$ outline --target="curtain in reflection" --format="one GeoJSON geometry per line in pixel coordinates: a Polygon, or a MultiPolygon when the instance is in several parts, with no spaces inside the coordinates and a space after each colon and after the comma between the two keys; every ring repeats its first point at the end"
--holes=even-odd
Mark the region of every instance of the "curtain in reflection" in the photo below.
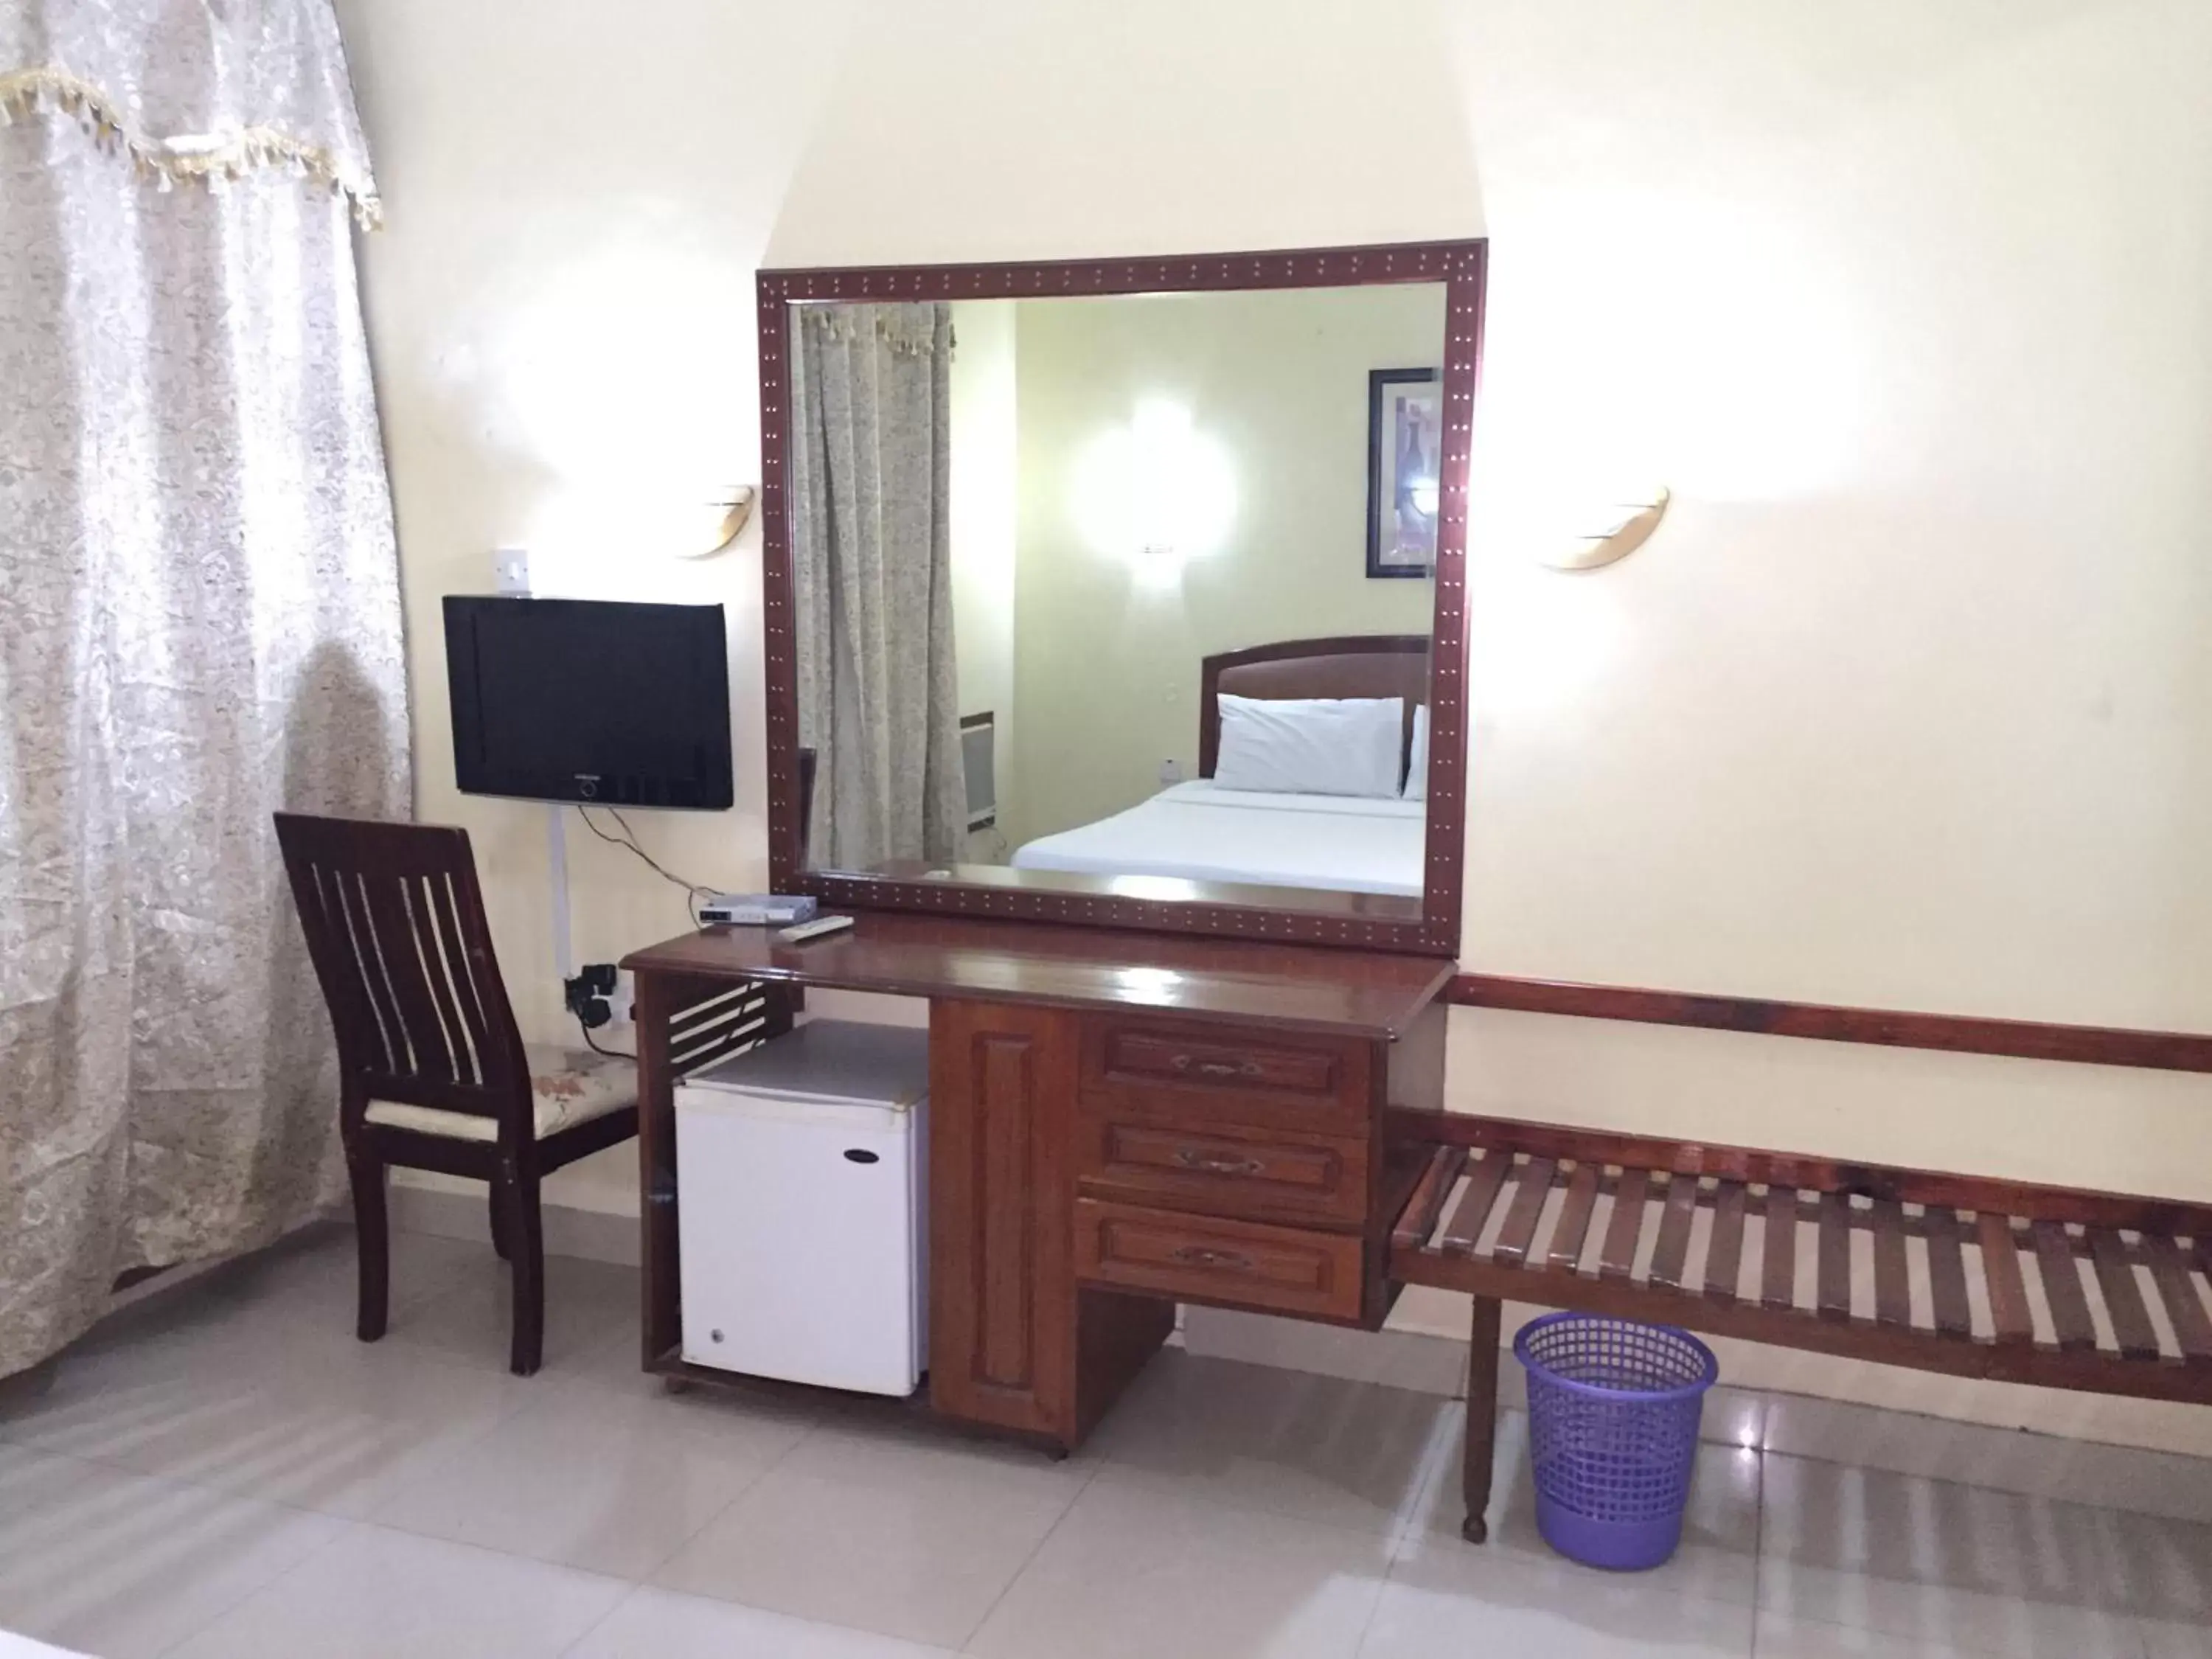
{"type": "Polygon", "coordinates": [[[793,321],[792,396],[792,533],[799,685],[799,741],[818,757],[809,860],[816,866],[863,869],[900,857],[945,861],[957,858],[964,829],[965,799],[959,739],[949,531],[951,307],[943,304],[801,307],[793,321]]]}
{"type": "Polygon", "coordinates": [[[0,3],[0,1376],[27,1366],[70,1340],[102,1311],[120,1274],[256,1246],[307,1217],[339,1192],[334,1055],[273,841],[272,808],[404,817],[409,803],[401,615],[391,513],[356,283],[350,216],[375,204],[328,0],[118,7],[91,0],[0,3]]]}

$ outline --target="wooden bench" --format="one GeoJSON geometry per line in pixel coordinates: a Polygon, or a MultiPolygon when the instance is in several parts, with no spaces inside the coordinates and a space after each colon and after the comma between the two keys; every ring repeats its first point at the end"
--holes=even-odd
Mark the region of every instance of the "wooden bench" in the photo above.
{"type": "Polygon", "coordinates": [[[1426,1163],[1392,1231],[1390,1279],[1468,1292],[1474,1296],[1464,1480],[1467,1538],[1483,1542],[1493,1451],[1502,1300],[1629,1316],[1708,1334],[1954,1375],[2163,1400],[2212,1402],[2212,1206],[1426,1111],[1394,1111],[1390,1139],[1420,1149],[1426,1163]]]}

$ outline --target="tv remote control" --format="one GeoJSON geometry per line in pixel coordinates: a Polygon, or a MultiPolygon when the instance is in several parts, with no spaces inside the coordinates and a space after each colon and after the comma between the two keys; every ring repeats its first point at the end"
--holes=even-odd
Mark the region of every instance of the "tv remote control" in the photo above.
{"type": "Polygon", "coordinates": [[[816,937],[850,928],[854,925],[853,917],[846,915],[832,915],[820,918],[781,929],[777,933],[778,939],[789,943],[799,943],[816,937]]]}

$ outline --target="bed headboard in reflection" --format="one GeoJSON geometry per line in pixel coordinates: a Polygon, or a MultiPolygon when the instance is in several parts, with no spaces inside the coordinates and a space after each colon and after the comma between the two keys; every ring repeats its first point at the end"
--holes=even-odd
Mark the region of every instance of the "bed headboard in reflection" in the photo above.
{"type": "Polygon", "coordinates": [[[1201,662],[1199,769],[1201,778],[1214,775],[1219,733],[1218,698],[1222,694],[1264,700],[1400,697],[1405,702],[1401,762],[1411,743],[1415,707],[1429,697],[1430,640],[1427,635],[1342,636],[1273,642],[1205,657],[1201,662]]]}

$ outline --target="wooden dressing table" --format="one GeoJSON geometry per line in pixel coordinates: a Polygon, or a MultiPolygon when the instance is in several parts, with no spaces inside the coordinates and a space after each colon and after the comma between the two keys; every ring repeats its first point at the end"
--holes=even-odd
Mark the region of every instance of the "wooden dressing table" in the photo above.
{"type": "Polygon", "coordinates": [[[786,1028],[806,986],[925,997],[931,1006],[929,1407],[939,1415],[1074,1449],[1170,1330],[1178,1300],[1376,1328],[1395,1294],[1386,1278],[1389,1228],[1425,1161],[1419,1151],[1386,1152],[1383,1109],[1440,1105],[1448,960],[1291,945],[878,912],[860,915],[853,931],[792,946],[764,929],[718,928],[654,945],[624,961],[636,976],[644,1284],[643,1362],[648,1371],[704,1381],[727,1376],[681,1359],[674,1085],[678,1076],[786,1028]]]}
{"type": "MultiPolygon", "coordinates": [[[[1179,1300],[1374,1328],[1390,1307],[1389,1231],[1429,1160],[1419,1143],[1385,1144],[1385,1109],[1441,1106],[1446,986],[1459,940],[1464,801],[1466,498],[1487,257],[1480,240],[999,264],[763,270],[758,278],[769,884],[859,915],[853,931],[787,946],[765,930],[712,929],[635,953],[644,1249],[644,1365],[672,1377],[726,1378],[681,1358],[678,1206],[714,1196],[680,1191],[672,1092],[678,1078],[788,1027],[808,986],[915,996],[930,1003],[928,1407],[944,1417],[1073,1449],[1170,1331],[1179,1300]],[[835,555],[830,492],[844,463],[814,444],[805,331],[838,308],[988,300],[1081,307],[1147,295],[1127,316],[1160,317],[1159,296],[1392,289],[1417,290],[1358,354],[1309,364],[1333,433],[1364,391],[1370,415],[1366,473],[1340,500],[1365,499],[1371,536],[1383,521],[1376,355],[1434,365],[1426,416],[1401,415],[1389,454],[1433,468],[1432,563],[1403,569],[1431,599],[1425,630],[1354,575],[1352,593],[1318,577],[1265,624],[1240,606],[1193,635],[1187,670],[1198,696],[1197,779],[1215,774],[1220,700],[1401,699],[1400,777],[1422,756],[1421,825],[1397,880],[1331,884],[1256,874],[1076,872],[836,853],[836,759],[858,778],[852,736],[884,714],[820,672],[847,638],[817,573],[835,555]],[[832,742],[825,790],[810,743],[832,742]]],[[[1133,709],[1163,694],[1157,665],[1115,679],[1109,651],[1084,672],[1094,698],[1133,709]]],[[[1295,471],[1311,463],[1298,428],[1257,443],[1245,463],[1295,471]]],[[[816,329],[823,349],[885,336],[886,315],[854,313],[848,330],[816,329]]],[[[1358,525],[1347,513],[1316,533],[1353,544],[1358,525]]],[[[1297,338],[1350,339],[1308,319],[1297,338]]],[[[1062,804],[1061,828],[1097,815],[1062,804]]],[[[1124,806],[1150,795],[1151,763],[1124,806]]]]}

